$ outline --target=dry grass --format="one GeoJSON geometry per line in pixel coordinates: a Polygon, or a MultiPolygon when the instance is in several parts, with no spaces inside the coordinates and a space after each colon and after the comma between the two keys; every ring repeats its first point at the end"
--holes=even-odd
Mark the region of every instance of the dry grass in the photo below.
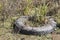
{"type": "MultiPolygon", "coordinates": [[[[15,33],[14,34],[12,30],[13,30],[13,26],[12,25],[13,25],[13,23],[16,19],[19,18],[21,15],[24,15],[24,10],[27,4],[28,4],[27,0],[0,0],[0,40],[52,40],[52,37],[51,34],[49,34],[45,36],[43,35],[43,36],[39,36],[39,35],[38,36],[34,36],[34,35],[15,34],[15,33]]],[[[53,0],[45,0],[46,3],[48,3],[48,11],[51,11],[51,12],[47,12],[51,14],[53,13],[54,16],[59,24],[60,23],[60,12],[59,13],[60,9],[59,8],[60,8],[60,5],[59,5],[60,4],[60,0],[59,1],[55,0],[53,1],[53,0]],[[51,9],[56,9],[55,11],[51,9]],[[54,12],[58,10],[58,12],[54,12]],[[58,8],[59,7],[59,8],[58,8]],[[52,10],[52,11],[51,10],[52,10]]],[[[28,7],[34,6],[37,7],[39,5],[43,4],[44,3],[44,0],[33,0],[32,4],[30,4],[31,6],[28,7]],[[34,4],[32,5],[32,4],[34,4]]],[[[58,32],[60,32],[60,30],[57,30],[58,32]]]]}

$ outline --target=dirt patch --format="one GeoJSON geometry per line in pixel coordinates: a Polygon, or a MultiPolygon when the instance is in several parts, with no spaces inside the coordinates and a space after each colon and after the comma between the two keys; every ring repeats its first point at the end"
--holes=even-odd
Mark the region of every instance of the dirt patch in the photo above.
{"type": "Polygon", "coordinates": [[[60,40],[60,34],[53,34],[52,36],[52,40],[60,40]]]}

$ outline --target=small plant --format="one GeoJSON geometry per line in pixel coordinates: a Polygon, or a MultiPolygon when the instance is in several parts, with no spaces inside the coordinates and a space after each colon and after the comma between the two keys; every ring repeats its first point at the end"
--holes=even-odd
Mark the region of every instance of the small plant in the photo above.
{"type": "Polygon", "coordinates": [[[43,4],[45,5],[40,6],[37,8],[36,8],[34,16],[35,16],[35,20],[36,20],[41,23],[41,22],[45,20],[46,13],[47,11],[47,7],[48,9],[47,5],[43,4]]]}
{"type": "Polygon", "coordinates": [[[43,5],[39,5],[38,7],[34,7],[34,6],[30,5],[32,1],[28,1],[29,2],[28,5],[26,6],[24,13],[26,16],[31,16],[31,21],[30,22],[31,22],[31,24],[35,25],[34,24],[37,25],[37,24],[43,24],[45,22],[45,19],[46,19],[45,16],[46,16],[46,13],[48,8],[47,5],[44,4],[43,5]],[[31,7],[30,6],[31,6],[31,7]],[[32,21],[32,22],[31,22],[32,21]]]}

